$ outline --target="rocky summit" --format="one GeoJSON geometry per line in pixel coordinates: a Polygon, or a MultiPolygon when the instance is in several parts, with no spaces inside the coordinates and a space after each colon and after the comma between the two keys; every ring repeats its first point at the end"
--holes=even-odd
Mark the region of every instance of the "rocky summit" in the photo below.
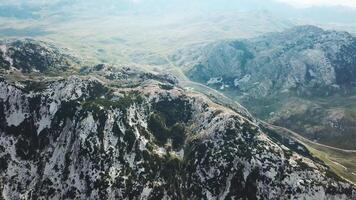
{"type": "Polygon", "coordinates": [[[31,39],[26,39],[22,40],[16,40],[0,41],[0,69],[4,69],[7,70],[12,69],[19,70],[23,72],[48,72],[65,71],[71,65],[75,64],[79,61],[74,59],[76,58],[63,52],[65,51],[59,49],[52,44],[40,41],[36,41],[31,39]]]}
{"type": "Polygon", "coordinates": [[[336,199],[356,199],[356,187],[335,175],[324,163],[312,157],[303,145],[295,141],[283,142],[270,137],[251,116],[247,116],[213,102],[203,95],[187,91],[179,87],[177,79],[170,75],[150,72],[144,72],[134,68],[100,65],[85,67],[70,76],[60,74],[48,76],[48,70],[71,66],[59,51],[47,51],[45,47],[29,45],[22,41],[16,41],[16,51],[11,45],[2,48],[0,90],[0,199],[336,199]],[[39,70],[34,75],[30,70],[39,70]]]}

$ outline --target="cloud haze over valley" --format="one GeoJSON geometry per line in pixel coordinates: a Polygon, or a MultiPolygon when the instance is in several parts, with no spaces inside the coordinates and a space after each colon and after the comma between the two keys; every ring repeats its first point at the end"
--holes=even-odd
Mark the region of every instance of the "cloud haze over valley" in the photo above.
{"type": "Polygon", "coordinates": [[[248,38],[260,35],[267,32],[280,31],[295,25],[312,24],[329,29],[346,30],[352,33],[356,32],[356,25],[354,21],[356,14],[352,7],[352,1],[337,1],[339,5],[325,1],[298,1],[307,6],[293,6],[297,1],[281,1],[239,0],[235,1],[223,0],[196,0],[192,1],[184,0],[139,0],[135,1],[125,0],[104,0],[99,2],[92,0],[81,0],[69,1],[65,0],[47,1],[41,1],[37,0],[27,1],[10,0],[0,2],[0,36],[13,37],[34,37],[55,42],[61,45],[70,46],[75,51],[81,51],[81,54],[107,61],[117,61],[140,64],[154,64],[167,63],[167,56],[174,50],[194,43],[239,38],[248,38]],[[94,56],[92,52],[85,52],[84,45],[93,45],[98,48],[94,56]],[[112,52],[112,48],[116,48],[116,52],[112,52]]]}

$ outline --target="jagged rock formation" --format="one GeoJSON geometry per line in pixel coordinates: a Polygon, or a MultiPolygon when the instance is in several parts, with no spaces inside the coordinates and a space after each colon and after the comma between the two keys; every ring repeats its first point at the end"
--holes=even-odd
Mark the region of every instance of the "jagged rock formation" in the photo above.
{"type": "Polygon", "coordinates": [[[171,57],[174,61],[185,69],[186,73],[191,79],[220,90],[237,99],[256,116],[268,121],[297,131],[310,139],[341,148],[355,148],[355,125],[356,120],[354,112],[356,107],[348,97],[354,95],[356,80],[356,38],[345,32],[328,31],[312,26],[300,26],[278,33],[273,33],[253,39],[219,42],[184,50],[171,57]],[[334,98],[334,95],[342,95],[342,98],[334,98]]]}
{"type": "Polygon", "coordinates": [[[25,75],[21,80],[10,79],[11,74],[2,75],[0,85],[0,198],[7,199],[248,199],[356,199],[355,187],[334,175],[325,165],[312,158],[303,145],[290,141],[286,147],[280,141],[269,138],[254,120],[210,101],[207,97],[194,93],[188,93],[174,84],[171,76],[146,73],[126,68],[118,70],[103,65],[84,70],[80,73],[69,77],[49,77],[43,81],[38,81],[25,75]]]}
{"type": "Polygon", "coordinates": [[[190,51],[185,49],[171,58],[179,65],[187,67],[187,74],[191,79],[211,85],[217,85],[223,88],[229,87],[253,97],[261,97],[292,90],[311,95],[316,91],[325,94],[341,88],[346,89],[355,85],[356,81],[356,38],[346,32],[326,31],[313,26],[301,26],[279,33],[272,33],[255,39],[235,41],[219,42],[194,49],[190,51]]]}

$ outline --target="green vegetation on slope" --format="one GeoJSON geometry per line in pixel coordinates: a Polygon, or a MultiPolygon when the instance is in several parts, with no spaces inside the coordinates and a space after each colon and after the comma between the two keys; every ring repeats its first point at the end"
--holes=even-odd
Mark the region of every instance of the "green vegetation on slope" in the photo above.
{"type": "Polygon", "coordinates": [[[291,138],[298,141],[306,147],[313,157],[322,161],[328,166],[329,166],[332,172],[345,179],[355,184],[356,184],[356,150],[345,150],[332,147],[313,142],[285,128],[276,126],[270,125],[266,123],[262,122],[263,126],[274,131],[274,133],[278,134],[282,137],[291,138]]]}

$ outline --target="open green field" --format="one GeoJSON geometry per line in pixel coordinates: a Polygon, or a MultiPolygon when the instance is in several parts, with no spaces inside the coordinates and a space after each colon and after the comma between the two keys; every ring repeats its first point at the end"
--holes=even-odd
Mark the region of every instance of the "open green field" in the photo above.
{"type": "Polygon", "coordinates": [[[282,136],[292,138],[303,144],[310,152],[315,158],[322,160],[325,164],[329,166],[331,170],[339,176],[352,183],[356,184],[356,150],[345,150],[313,142],[303,137],[296,133],[285,128],[271,125],[264,122],[261,122],[263,125],[272,129],[282,136]]]}
{"type": "Polygon", "coordinates": [[[356,152],[345,152],[325,147],[317,145],[310,143],[304,143],[311,153],[316,157],[320,159],[326,163],[334,172],[345,179],[346,179],[356,184],[356,152]]]}

